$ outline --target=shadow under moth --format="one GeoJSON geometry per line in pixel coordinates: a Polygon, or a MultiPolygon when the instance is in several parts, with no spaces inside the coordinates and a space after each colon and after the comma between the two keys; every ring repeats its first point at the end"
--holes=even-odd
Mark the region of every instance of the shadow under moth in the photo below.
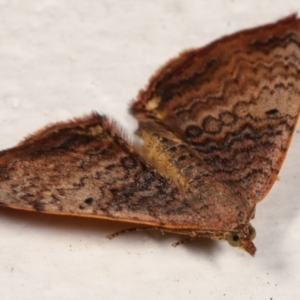
{"type": "Polygon", "coordinates": [[[254,216],[256,204],[263,199],[273,185],[285,157],[299,115],[300,99],[300,20],[292,15],[276,23],[236,33],[222,38],[202,48],[185,51],[158,70],[151,79],[147,87],[139,93],[130,110],[140,123],[137,132],[143,143],[129,143],[120,132],[115,123],[109,121],[106,116],[95,113],[85,117],[50,125],[28,137],[13,148],[0,152],[0,205],[18,209],[54,214],[74,215],[135,223],[144,227],[185,235],[189,238],[206,237],[216,240],[227,240],[231,246],[241,247],[253,256],[256,250],[253,241],[256,232],[249,222],[254,216]]]}

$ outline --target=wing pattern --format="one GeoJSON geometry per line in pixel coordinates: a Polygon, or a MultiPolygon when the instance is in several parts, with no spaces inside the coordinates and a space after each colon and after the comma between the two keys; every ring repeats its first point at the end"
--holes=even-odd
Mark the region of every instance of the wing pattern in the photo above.
{"type": "Polygon", "coordinates": [[[132,106],[132,113],[139,119],[151,118],[173,132],[199,153],[199,162],[212,171],[217,180],[229,182],[232,187],[237,186],[242,187],[248,193],[249,201],[255,203],[262,200],[273,184],[279,171],[287,150],[299,115],[300,99],[300,22],[294,15],[277,23],[241,32],[221,39],[203,48],[185,52],[162,68],[151,80],[147,89],[140,92],[138,99],[132,106]]]}

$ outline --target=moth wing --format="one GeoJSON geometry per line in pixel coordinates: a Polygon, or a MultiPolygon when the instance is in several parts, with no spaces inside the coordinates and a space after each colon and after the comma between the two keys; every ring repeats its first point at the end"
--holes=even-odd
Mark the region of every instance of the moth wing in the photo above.
{"type": "Polygon", "coordinates": [[[184,52],[161,68],[150,81],[148,87],[140,93],[137,100],[132,104],[131,111],[139,120],[152,118],[190,145],[199,153],[199,163],[213,171],[217,180],[244,187],[254,204],[262,199],[274,183],[285,156],[299,115],[300,99],[300,20],[293,15],[276,23],[237,33],[218,40],[203,48],[184,52]]]}
{"type": "Polygon", "coordinates": [[[24,140],[16,147],[0,152],[0,205],[20,209],[56,214],[75,215],[132,222],[156,226],[177,227],[195,227],[200,225],[201,215],[180,193],[168,180],[158,174],[155,169],[144,163],[132,145],[121,136],[115,125],[110,123],[105,117],[94,114],[84,118],[49,126],[24,140]]]}

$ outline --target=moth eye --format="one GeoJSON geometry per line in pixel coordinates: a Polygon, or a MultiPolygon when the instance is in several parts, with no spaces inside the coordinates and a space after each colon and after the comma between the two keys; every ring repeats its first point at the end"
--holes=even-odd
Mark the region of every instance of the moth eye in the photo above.
{"type": "Polygon", "coordinates": [[[238,235],[234,233],[232,233],[228,235],[227,240],[230,245],[234,247],[238,247],[242,244],[241,243],[240,239],[238,235]]]}
{"type": "Polygon", "coordinates": [[[256,235],[256,231],[254,227],[250,225],[249,226],[250,237],[251,241],[255,239],[256,235]]]}

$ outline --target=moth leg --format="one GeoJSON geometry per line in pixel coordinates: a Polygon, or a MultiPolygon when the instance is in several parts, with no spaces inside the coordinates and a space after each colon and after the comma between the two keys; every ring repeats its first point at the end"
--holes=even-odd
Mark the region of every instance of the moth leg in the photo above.
{"type": "Polygon", "coordinates": [[[153,230],[161,230],[161,228],[159,227],[137,227],[133,228],[130,228],[118,231],[114,233],[107,236],[108,239],[112,239],[121,234],[122,234],[135,231],[153,230]]]}
{"type": "Polygon", "coordinates": [[[196,236],[191,236],[187,238],[179,241],[175,243],[172,244],[173,247],[176,247],[183,244],[187,243],[196,239],[198,237],[196,236]]]}
{"type": "Polygon", "coordinates": [[[256,206],[253,211],[253,213],[251,219],[254,219],[255,218],[256,206]]]}

